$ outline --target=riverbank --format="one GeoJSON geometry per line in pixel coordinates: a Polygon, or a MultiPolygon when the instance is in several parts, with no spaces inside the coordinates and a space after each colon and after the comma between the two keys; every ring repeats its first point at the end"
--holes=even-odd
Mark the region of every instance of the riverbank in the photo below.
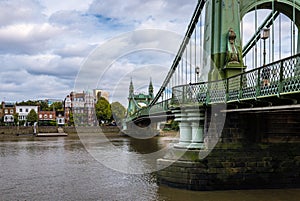
{"type": "MultiPolygon", "coordinates": [[[[77,136],[78,131],[79,132],[88,133],[103,133],[108,137],[113,137],[126,136],[125,134],[121,132],[119,128],[116,126],[111,126],[89,127],[81,127],[67,126],[65,127],[61,127],[64,133],[66,133],[70,136],[77,136]]],[[[0,129],[0,137],[5,138],[5,137],[16,136],[33,136],[34,132],[34,131],[33,127],[28,126],[30,127],[19,126],[21,127],[13,126],[1,126],[0,129]]],[[[39,126],[41,127],[37,127],[37,133],[58,133],[58,128],[60,127],[52,126],[39,126]]],[[[179,137],[178,131],[160,131],[159,134],[160,137],[179,137]]]]}

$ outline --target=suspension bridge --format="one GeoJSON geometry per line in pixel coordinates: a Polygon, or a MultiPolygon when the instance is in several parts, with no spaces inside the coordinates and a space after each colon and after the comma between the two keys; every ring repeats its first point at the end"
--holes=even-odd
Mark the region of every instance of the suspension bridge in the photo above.
{"type": "Polygon", "coordinates": [[[300,153],[298,141],[299,137],[300,83],[300,0],[199,0],[197,4],[181,44],[171,66],[169,71],[156,95],[153,94],[152,82],[149,88],[150,96],[145,100],[146,106],[137,106],[133,96],[129,97],[130,106],[127,112],[126,125],[146,126],[151,123],[166,120],[172,118],[179,123],[179,141],[165,157],[157,160],[157,166],[162,168],[158,172],[158,183],[176,187],[197,190],[201,190],[272,187],[279,187],[300,186],[300,153]]]}
{"type": "MultiPolygon", "coordinates": [[[[216,104],[226,104],[226,109],[239,109],[297,104],[299,99],[300,85],[300,35],[298,29],[300,21],[299,17],[300,5],[300,0],[291,0],[273,1],[269,0],[239,1],[233,0],[221,1],[199,0],[181,45],[169,71],[158,92],[147,107],[138,108],[127,117],[127,121],[143,121],[150,118],[154,121],[162,116],[176,116],[182,127],[192,123],[183,116],[203,116],[206,108],[216,104]],[[196,115],[192,110],[189,114],[183,111],[196,106],[202,108],[196,115]],[[242,46],[247,30],[254,29],[251,37],[247,36],[248,41],[242,46]],[[253,19],[248,19],[248,23],[243,19],[250,13],[253,19]]],[[[187,130],[181,129],[180,134],[185,141],[193,141],[192,137],[186,140],[187,130]]],[[[202,135],[204,126],[202,122],[197,127],[197,135],[202,135]]],[[[201,118],[193,118],[197,123],[201,118]]],[[[204,141],[198,137],[194,136],[197,140],[204,141]]]]}

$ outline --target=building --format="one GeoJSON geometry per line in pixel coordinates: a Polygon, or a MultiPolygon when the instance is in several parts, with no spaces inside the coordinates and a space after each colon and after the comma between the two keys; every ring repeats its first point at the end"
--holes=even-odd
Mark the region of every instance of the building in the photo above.
{"type": "Polygon", "coordinates": [[[56,113],[56,122],[58,126],[64,126],[66,122],[65,119],[64,114],[63,116],[64,113],[59,111],[59,112],[56,113]]]}
{"type": "Polygon", "coordinates": [[[66,124],[69,124],[70,120],[70,116],[72,105],[72,103],[70,95],[66,95],[68,96],[64,99],[63,103],[64,109],[64,119],[66,124]]]}
{"type": "Polygon", "coordinates": [[[38,115],[39,111],[39,107],[37,106],[31,106],[25,105],[27,106],[18,105],[20,106],[16,106],[16,113],[18,113],[18,117],[19,121],[25,121],[27,120],[27,116],[31,110],[34,110],[38,115]]]}
{"type": "Polygon", "coordinates": [[[81,92],[71,92],[70,95],[67,95],[63,102],[64,104],[64,119],[66,124],[70,123],[71,112],[73,115],[74,121],[76,125],[86,125],[93,126],[98,124],[98,123],[95,112],[95,105],[98,100],[102,97],[104,97],[108,102],[109,98],[109,93],[103,90],[93,89],[95,90],[89,90],[81,92]]]}
{"type": "Polygon", "coordinates": [[[95,89],[94,88],[93,93],[95,98],[95,102],[96,102],[102,97],[104,97],[108,102],[109,100],[109,92],[103,90],[95,89]]]}
{"type": "Polygon", "coordinates": [[[3,122],[6,124],[13,124],[14,122],[14,116],[16,113],[16,108],[15,103],[11,102],[2,102],[1,114],[1,118],[3,118],[3,122]]]}
{"type": "Polygon", "coordinates": [[[73,92],[72,92],[66,97],[64,102],[65,114],[65,119],[66,123],[70,123],[70,115],[71,111],[73,113],[74,123],[77,125],[85,125],[92,126],[96,125],[97,121],[95,114],[95,103],[96,99],[94,95],[93,91],[84,91],[79,93],[73,92]]]}
{"type": "Polygon", "coordinates": [[[49,125],[50,123],[51,122],[56,121],[56,112],[54,111],[39,111],[38,114],[38,118],[40,125],[49,125]]]}

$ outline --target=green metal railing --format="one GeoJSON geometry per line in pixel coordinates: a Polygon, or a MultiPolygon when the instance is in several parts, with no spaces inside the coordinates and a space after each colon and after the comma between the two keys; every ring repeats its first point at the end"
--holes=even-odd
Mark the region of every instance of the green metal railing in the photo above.
{"type": "Polygon", "coordinates": [[[279,96],[287,94],[300,93],[300,54],[275,62],[269,64],[265,66],[251,70],[223,80],[182,85],[176,86],[172,88],[173,97],[171,98],[154,104],[150,107],[145,107],[139,110],[129,117],[128,121],[141,117],[156,114],[160,114],[171,110],[172,106],[176,105],[180,106],[198,104],[206,105],[218,103],[231,103],[250,100],[255,100],[258,98],[262,98],[275,96],[279,96]]]}
{"type": "Polygon", "coordinates": [[[170,107],[173,103],[173,99],[169,99],[162,101],[155,104],[150,107],[145,107],[139,110],[130,116],[127,120],[128,121],[135,119],[139,117],[149,116],[157,114],[161,114],[170,111],[170,107]]]}
{"type": "Polygon", "coordinates": [[[197,103],[202,104],[227,103],[273,96],[279,96],[292,93],[300,93],[300,54],[275,62],[269,64],[265,66],[248,71],[224,80],[182,85],[173,87],[173,98],[180,104],[190,104],[197,103]]]}

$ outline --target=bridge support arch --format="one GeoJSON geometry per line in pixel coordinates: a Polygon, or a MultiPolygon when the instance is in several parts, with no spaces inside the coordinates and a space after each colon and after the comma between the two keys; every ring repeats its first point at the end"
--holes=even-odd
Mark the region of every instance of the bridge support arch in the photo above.
{"type": "Polygon", "coordinates": [[[240,0],[240,15],[241,19],[240,20],[249,12],[256,9],[268,9],[272,10],[274,7],[274,11],[277,11],[283,14],[284,14],[292,20],[296,20],[294,22],[298,29],[297,53],[300,53],[300,18],[295,16],[300,16],[300,0],[248,0],[240,0]]]}

